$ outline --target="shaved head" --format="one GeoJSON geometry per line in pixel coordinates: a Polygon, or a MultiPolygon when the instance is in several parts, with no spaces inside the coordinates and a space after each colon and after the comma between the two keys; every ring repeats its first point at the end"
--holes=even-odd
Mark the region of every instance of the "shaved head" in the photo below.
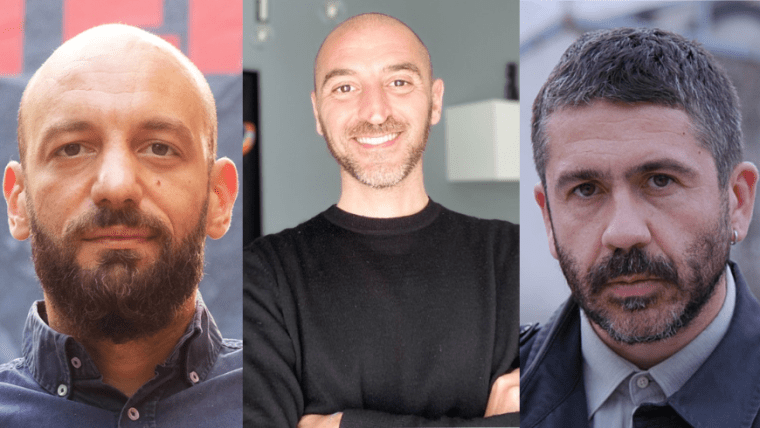
{"type": "Polygon", "coordinates": [[[185,80],[196,94],[201,108],[205,110],[205,133],[204,138],[210,163],[216,156],[217,123],[215,102],[210,88],[204,76],[190,60],[180,51],[162,38],[135,27],[121,24],[105,24],[83,32],[64,43],[47,59],[31,78],[22,96],[18,114],[18,143],[21,162],[23,166],[32,136],[32,128],[40,123],[42,107],[48,102],[48,98],[62,82],[73,83],[82,90],[89,90],[91,83],[80,76],[80,71],[87,70],[96,74],[102,74],[102,80],[108,80],[109,70],[116,68],[128,72],[153,68],[174,70],[173,78],[185,80]],[[98,73],[101,66],[103,71],[98,73]]]}
{"type": "Polygon", "coordinates": [[[367,13],[354,16],[346,20],[340,24],[330,32],[321,45],[314,62],[314,79],[315,91],[317,91],[319,78],[325,75],[323,60],[324,52],[329,50],[339,41],[345,38],[350,37],[358,32],[372,28],[383,27],[388,27],[400,32],[405,32],[413,35],[417,42],[418,46],[419,52],[426,60],[427,70],[420,70],[432,81],[433,74],[432,65],[428,49],[417,34],[407,25],[403,22],[391,16],[379,13],[367,13]]]}

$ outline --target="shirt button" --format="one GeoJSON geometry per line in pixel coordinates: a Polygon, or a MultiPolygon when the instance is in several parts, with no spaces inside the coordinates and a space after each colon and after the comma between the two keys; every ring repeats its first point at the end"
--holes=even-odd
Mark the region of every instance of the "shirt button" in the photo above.
{"type": "Polygon", "coordinates": [[[138,420],[140,416],[138,411],[136,408],[132,407],[128,409],[128,417],[133,421],[134,421],[138,420]]]}
{"type": "Polygon", "coordinates": [[[649,380],[647,377],[643,376],[641,377],[639,377],[636,381],[637,386],[642,389],[646,388],[649,384],[649,380]]]}
{"type": "Polygon", "coordinates": [[[63,384],[60,384],[57,389],[57,394],[62,397],[66,395],[68,391],[67,385],[63,384]]]}
{"type": "Polygon", "coordinates": [[[70,362],[71,362],[71,365],[75,368],[80,368],[82,363],[80,359],[76,357],[73,357],[70,362]]]}
{"type": "Polygon", "coordinates": [[[189,374],[190,378],[190,379],[194,384],[199,382],[199,378],[198,374],[194,371],[193,371],[189,374]]]}

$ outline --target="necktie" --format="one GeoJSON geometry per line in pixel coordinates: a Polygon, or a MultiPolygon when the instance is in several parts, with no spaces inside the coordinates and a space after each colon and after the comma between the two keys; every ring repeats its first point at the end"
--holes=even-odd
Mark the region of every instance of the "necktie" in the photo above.
{"type": "Polygon", "coordinates": [[[644,404],[635,411],[633,417],[633,428],[691,428],[691,425],[687,422],[669,405],[658,405],[644,404]]]}

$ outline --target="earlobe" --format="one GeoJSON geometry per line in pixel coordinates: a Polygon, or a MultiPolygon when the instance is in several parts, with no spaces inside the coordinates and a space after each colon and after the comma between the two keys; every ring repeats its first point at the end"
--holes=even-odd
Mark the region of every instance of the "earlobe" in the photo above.
{"type": "Polygon", "coordinates": [[[555,238],[553,234],[554,232],[552,227],[550,211],[549,209],[547,196],[544,190],[544,188],[541,181],[534,186],[534,197],[541,211],[547,235],[549,248],[552,255],[555,259],[558,259],[558,255],[556,251],[555,238]]]}
{"type": "Polygon", "coordinates": [[[4,195],[7,205],[7,211],[9,227],[11,233],[13,237],[19,240],[26,240],[30,235],[29,219],[26,207],[26,191],[22,166],[17,161],[10,161],[6,167],[4,174],[3,187],[4,195]]]}
{"type": "Polygon", "coordinates": [[[217,160],[212,168],[210,179],[211,181],[207,219],[207,223],[206,227],[208,236],[214,239],[218,239],[225,235],[231,223],[232,211],[238,192],[238,176],[236,168],[234,164],[230,159],[224,157],[217,160]]]}
{"type": "Polygon", "coordinates": [[[319,135],[322,136],[324,135],[323,132],[319,118],[319,115],[317,105],[316,94],[313,90],[311,93],[311,99],[313,110],[313,112],[316,124],[316,130],[319,135]]]}
{"type": "Polygon", "coordinates": [[[752,217],[757,186],[758,178],[758,171],[754,164],[747,162],[743,162],[736,166],[732,174],[730,184],[730,199],[729,204],[731,227],[738,232],[739,241],[743,240],[746,236],[752,217]]]}
{"type": "Polygon", "coordinates": [[[440,121],[442,113],[442,100],[444,92],[444,84],[442,79],[436,79],[432,85],[432,104],[431,119],[430,121],[431,125],[435,125],[440,121]]]}

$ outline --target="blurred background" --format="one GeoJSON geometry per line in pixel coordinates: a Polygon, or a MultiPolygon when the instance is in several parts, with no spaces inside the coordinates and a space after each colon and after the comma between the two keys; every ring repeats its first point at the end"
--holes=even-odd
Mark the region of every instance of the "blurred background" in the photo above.
{"type": "MultiPolygon", "coordinates": [[[[116,0],[0,0],[0,130],[0,160],[19,160],[16,135],[18,106],[24,87],[31,76],[50,54],[66,40],[86,29],[104,23],[118,22],[138,26],[161,36],[182,50],[206,76],[216,99],[219,125],[218,154],[232,159],[240,167],[242,161],[241,142],[243,137],[241,64],[242,60],[242,13],[240,0],[134,0],[127,2],[116,0]]],[[[42,292],[34,272],[29,242],[14,240],[7,227],[7,215],[4,202],[0,217],[0,250],[2,254],[0,265],[1,290],[0,305],[0,364],[19,356],[23,326],[32,301],[42,298],[42,292]]],[[[230,231],[219,241],[207,240],[205,276],[200,286],[204,300],[214,316],[223,335],[232,338],[242,338],[241,270],[242,204],[240,194],[234,208],[230,231]]]]}
{"type": "MultiPolygon", "coordinates": [[[[339,168],[327,150],[325,140],[316,133],[310,98],[313,87],[313,62],[321,42],[336,25],[349,17],[365,12],[381,12],[402,20],[416,32],[429,49],[435,75],[445,82],[444,108],[493,99],[505,100],[507,63],[519,61],[518,45],[519,5],[517,1],[489,0],[413,0],[244,0],[244,69],[247,85],[246,119],[256,120],[256,142],[245,158],[246,243],[257,237],[255,217],[260,219],[260,233],[269,234],[298,225],[336,203],[340,194],[339,168]],[[260,179],[259,191],[254,190],[260,179]]],[[[477,217],[519,221],[518,181],[499,178],[487,178],[452,181],[447,177],[446,116],[431,129],[424,161],[425,184],[430,197],[450,209],[477,217]]],[[[517,134],[508,151],[517,157],[517,134]]],[[[517,131],[516,113],[511,129],[517,131]]]]}
{"type": "MultiPolygon", "coordinates": [[[[569,290],[558,263],[550,254],[541,212],[533,198],[533,187],[539,180],[533,163],[529,128],[532,103],[540,88],[566,48],[582,34],[595,29],[619,27],[656,27],[675,32],[700,42],[724,65],[737,89],[742,105],[745,159],[757,164],[760,160],[760,30],[760,2],[728,1],[661,2],[645,1],[619,2],[568,2],[520,1],[521,114],[520,123],[523,131],[520,137],[521,169],[520,192],[521,246],[521,322],[545,322],[554,311],[569,295],[569,290]]],[[[755,220],[746,239],[732,248],[731,259],[737,262],[756,296],[760,296],[760,262],[760,197],[755,202],[755,220]]]]}

